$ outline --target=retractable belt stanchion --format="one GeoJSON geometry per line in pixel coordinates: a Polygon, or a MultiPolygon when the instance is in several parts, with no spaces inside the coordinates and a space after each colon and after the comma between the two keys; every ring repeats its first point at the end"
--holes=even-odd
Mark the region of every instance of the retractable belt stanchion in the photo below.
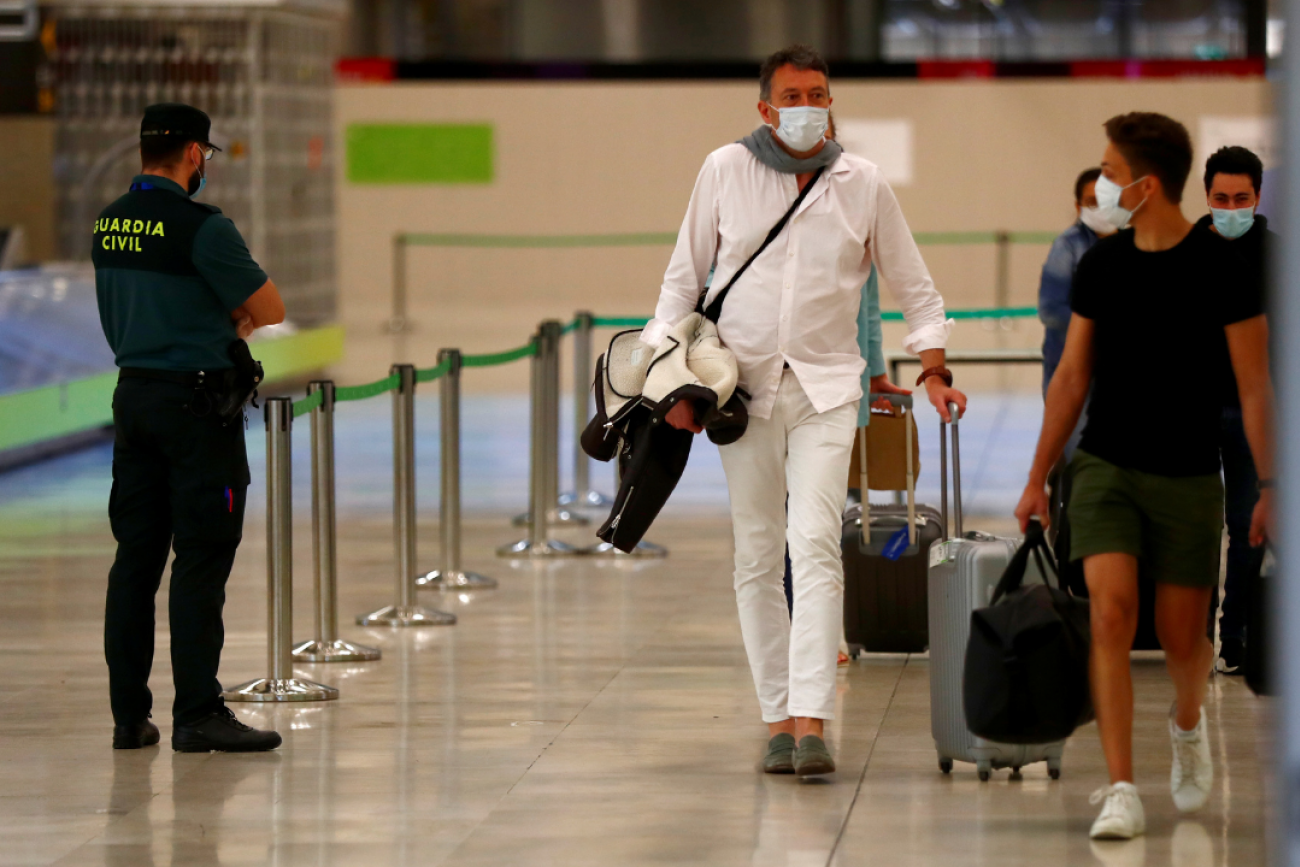
{"type": "Polygon", "coordinates": [[[559,505],[580,508],[597,508],[609,506],[613,501],[590,486],[590,459],[582,449],[580,436],[589,419],[591,384],[593,374],[592,357],[592,347],[594,315],[588,311],[580,311],[575,316],[575,327],[572,334],[574,383],[573,390],[574,425],[573,437],[574,457],[574,487],[572,492],[562,495],[558,501],[559,505]]]}
{"type": "MultiPolygon", "coordinates": [[[[586,549],[585,553],[591,557],[622,558],[660,558],[668,556],[668,551],[665,547],[643,540],[634,547],[631,552],[625,552],[614,547],[611,543],[602,541],[586,549]]],[[[625,441],[620,437],[619,448],[612,462],[614,471],[614,488],[617,492],[621,487],[622,480],[621,475],[620,457],[625,441]]]]}
{"type": "Polygon", "coordinates": [[[313,701],[338,699],[338,689],[293,677],[291,643],[292,621],[292,518],[291,453],[292,401],[285,397],[273,397],[265,400],[264,409],[267,437],[267,491],[268,649],[269,676],[251,681],[224,692],[222,697],[228,701],[313,701]]]}
{"type": "Polygon", "coordinates": [[[548,323],[543,323],[534,339],[537,343],[537,351],[530,360],[530,506],[527,538],[497,550],[498,556],[509,558],[548,558],[572,556],[583,553],[578,549],[565,543],[548,538],[548,514],[554,499],[549,488],[546,452],[550,439],[546,432],[549,417],[545,404],[548,389],[546,385],[548,360],[546,347],[550,340],[548,323]]]}
{"type": "MultiPolygon", "coordinates": [[[[560,344],[563,331],[563,324],[554,320],[546,320],[539,327],[538,357],[541,361],[541,381],[539,388],[541,414],[543,484],[548,513],[546,519],[549,525],[587,525],[590,519],[558,504],[559,498],[559,460],[560,344]]],[[[532,521],[532,503],[529,511],[513,519],[514,526],[529,526],[532,521]]]]}
{"type": "Polygon", "coordinates": [[[563,333],[563,323],[550,319],[541,325],[546,336],[548,345],[545,382],[546,434],[547,502],[549,506],[548,523],[552,525],[571,526],[585,526],[591,522],[588,518],[558,503],[560,496],[559,486],[560,424],[560,350],[563,333]]]}
{"type": "Polygon", "coordinates": [[[328,380],[316,380],[308,384],[308,396],[320,391],[322,399],[310,415],[312,478],[312,528],[315,604],[315,638],[301,642],[293,648],[293,660],[300,662],[349,662],[378,660],[382,657],[379,649],[354,644],[338,637],[336,516],[335,511],[334,433],[335,384],[328,380]]]}
{"type": "Polygon", "coordinates": [[[394,506],[396,553],[396,603],[357,618],[358,625],[395,627],[449,625],[457,622],[454,614],[422,607],[416,603],[415,567],[416,555],[414,428],[414,394],[416,381],[414,365],[393,365],[391,372],[399,376],[400,384],[393,400],[394,506]]]}
{"type": "Polygon", "coordinates": [[[465,589],[469,590],[492,589],[499,585],[495,579],[472,572],[463,571],[461,564],[460,419],[460,378],[462,367],[462,353],[457,349],[444,349],[439,352],[438,364],[448,363],[448,370],[441,380],[440,405],[441,494],[440,517],[442,568],[425,574],[416,580],[419,586],[438,586],[445,590],[465,589]]]}

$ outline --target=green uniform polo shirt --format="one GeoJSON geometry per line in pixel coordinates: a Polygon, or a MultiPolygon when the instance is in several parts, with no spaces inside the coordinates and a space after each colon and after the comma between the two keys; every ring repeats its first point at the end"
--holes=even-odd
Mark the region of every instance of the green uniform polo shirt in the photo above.
{"type": "Polygon", "coordinates": [[[130,191],[108,206],[95,221],[92,251],[101,324],[119,367],[136,367],[178,371],[218,370],[233,367],[227,348],[238,338],[230,314],[269,280],[250,254],[235,224],[216,207],[190,199],[178,184],[157,175],[136,175],[130,191]]]}

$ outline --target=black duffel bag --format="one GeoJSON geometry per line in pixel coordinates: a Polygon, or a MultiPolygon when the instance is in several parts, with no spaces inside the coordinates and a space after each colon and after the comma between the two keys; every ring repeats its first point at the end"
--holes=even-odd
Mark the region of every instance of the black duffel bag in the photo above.
{"type": "Polygon", "coordinates": [[[1001,743],[1020,744],[1049,743],[1065,739],[1079,726],[1094,719],[1089,687],[1089,601],[1073,596],[1063,588],[1052,552],[1039,522],[1032,521],[1022,545],[1005,570],[988,607],[973,611],[964,668],[963,701],[968,728],[977,736],[1001,743]],[[1022,585],[1031,555],[1045,581],[1055,577],[1056,583],[1022,585]]]}

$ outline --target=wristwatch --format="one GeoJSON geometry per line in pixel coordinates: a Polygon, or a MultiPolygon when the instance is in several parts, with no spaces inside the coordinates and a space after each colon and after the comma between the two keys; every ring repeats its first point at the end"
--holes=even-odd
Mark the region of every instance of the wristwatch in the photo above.
{"type": "Polygon", "coordinates": [[[924,369],[916,381],[916,387],[922,386],[925,380],[931,377],[938,377],[942,379],[947,386],[951,387],[953,383],[953,376],[950,370],[945,367],[940,366],[924,369]]]}

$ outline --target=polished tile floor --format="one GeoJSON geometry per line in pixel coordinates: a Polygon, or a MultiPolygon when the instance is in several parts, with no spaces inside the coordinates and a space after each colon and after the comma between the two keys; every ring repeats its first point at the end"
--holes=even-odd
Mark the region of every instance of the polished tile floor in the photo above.
{"type": "MultiPolygon", "coordinates": [[[[1171,694],[1158,659],[1136,661],[1138,769],[1151,831],[1145,841],[1095,846],[1085,833],[1095,812],[1087,797],[1105,778],[1092,727],[1071,740],[1061,782],[1050,782],[1042,765],[981,784],[969,764],[940,775],[929,734],[927,661],[903,656],[861,659],[840,671],[837,717],[828,732],[842,770],[831,778],[807,783],[755,773],[765,736],[740,640],[729,576],[729,529],[724,513],[700,507],[657,523],[653,536],[673,549],[666,562],[507,563],[490,556],[494,547],[517,536],[501,515],[477,515],[465,526],[466,565],[501,579],[500,590],[462,596],[423,593],[423,602],[457,612],[457,626],[402,632],[354,628],[349,617],[392,600],[392,526],[379,509],[351,508],[340,523],[341,597],[345,637],[383,648],[381,662],[300,667],[299,674],[339,687],[338,702],[291,706],[241,705],[243,718],[286,735],[282,750],[264,755],[179,755],[166,748],[112,752],[100,638],[103,586],[114,547],[103,516],[103,454],[83,453],[0,478],[0,865],[625,865],[945,865],[1258,865],[1264,863],[1269,706],[1232,679],[1214,680],[1209,709],[1218,780],[1210,807],[1192,819],[1176,815],[1167,793],[1169,750],[1164,721],[1171,694]]],[[[266,674],[264,516],[254,508],[229,590],[223,679],[230,684],[266,674]]],[[[310,632],[309,527],[296,524],[297,639],[310,632]]],[[[171,695],[165,628],[161,627],[154,686],[164,738],[171,695]]],[[[436,559],[437,522],[421,522],[422,561],[436,559]]],[[[971,519],[972,525],[993,530],[996,519],[971,519]]]]}

